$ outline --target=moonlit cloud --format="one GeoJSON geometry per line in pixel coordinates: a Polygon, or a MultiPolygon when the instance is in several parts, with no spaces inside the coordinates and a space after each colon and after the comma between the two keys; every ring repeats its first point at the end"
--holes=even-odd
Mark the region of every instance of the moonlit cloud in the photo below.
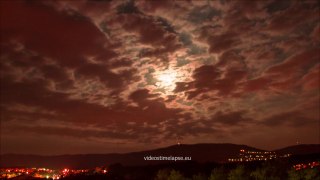
{"type": "Polygon", "coordinates": [[[319,143],[319,72],[320,46],[319,2],[315,0],[299,1],[257,1],[253,2],[241,1],[136,1],[132,0],[118,1],[46,1],[1,1],[1,59],[0,63],[1,101],[1,153],[21,152],[20,144],[30,144],[30,148],[26,147],[24,153],[47,154],[102,152],[112,152],[116,149],[123,152],[160,147],[178,143],[226,142],[251,145],[260,148],[270,149],[292,144],[298,140],[303,143],[319,143]],[[45,146],[48,142],[55,144],[62,144],[67,148],[54,150],[45,146]],[[283,137],[276,142],[273,141],[279,136],[283,137]],[[261,138],[267,143],[261,145],[261,138]],[[83,147],[83,151],[75,150],[83,147]]]}

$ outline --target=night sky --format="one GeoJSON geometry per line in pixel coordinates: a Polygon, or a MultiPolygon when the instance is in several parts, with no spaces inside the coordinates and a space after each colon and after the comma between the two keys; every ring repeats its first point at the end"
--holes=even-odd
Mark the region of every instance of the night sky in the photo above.
{"type": "Polygon", "coordinates": [[[226,0],[214,1],[95,1],[16,1],[1,0],[1,54],[0,67],[1,97],[0,101],[1,115],[1,153],[16,153],[49,155],[60,154],[127,152],[157,148],[181,143],[185,144],[204,143],[229,143],[244,144],[268,150],[280,148],[298,143],[319,143],[319,79],[320,39],[319,2],[315,0],[297,1],[231,1],[226,0]]]}

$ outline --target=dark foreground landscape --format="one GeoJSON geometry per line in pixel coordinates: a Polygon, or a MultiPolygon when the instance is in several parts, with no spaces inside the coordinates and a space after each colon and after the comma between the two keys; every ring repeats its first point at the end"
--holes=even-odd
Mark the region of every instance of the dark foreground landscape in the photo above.
{"type": "Polygon", "coordinates": [[[243,145],[225,144],[196,144],[194,145],[177,145],[154,150],[122,154],[100,154],[49,156],[23,155],[6,154],[1,156],[1,175],[3,179],[9,178],[16,179],[129,179],[143,180],[146,179],[167,179],[178,180],[187,179],[198,180],[207,179],[211,180],[236,179],[308,179],[319,179],[320,175],[319,171],[320,167],[320,144],[308,145],[298,145],[272,151],[266,151],[243,145]],[[191,160],[144,160],[148,157],[161,157],[191,157],[191,160]]]}

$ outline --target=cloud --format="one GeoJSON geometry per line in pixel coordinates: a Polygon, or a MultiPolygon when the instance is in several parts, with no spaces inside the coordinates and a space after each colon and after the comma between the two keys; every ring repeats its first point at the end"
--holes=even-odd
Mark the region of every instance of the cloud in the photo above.
{"type": "Polygon", "coordinates": [[[230,49],[233,48],[240,43],[238,38],[236,37],[240,36],[236,33],[232,32],[227,32],[222,34],[213,36],[209,36],[207,40],[209,45],[210,45],[209,52],[214,53],[220,53],[222,52],[230,49]]]}
{"type": "Polygon", "coordinates": [[[105,137],[112,139],[112,138],[117,139],[124,139],[126,140],[138,138],[139,137],[135,134],[128,132],[113,132],[108,129],[103,130],[95,129],[84,129],[76,128],[64,127],[42,126],[23,126],[19,125],[21,126],[8,127],[8,128],[5,133],[13,132],[16,133],[24,133],[40,135],[62,136],[72,137],[79,138],[84,138],[89,140],[93,138],[107,138],[105,137]]]}
{"type": "Polygon", "coordinates": [[[307,74],[305,74],[301,80],[302,85],[305,90],[311,90],[316,89],[314,90],[318,89],[319,85],[319,77],[320,73],[319,72],[320,66],[319,64],[315,66],[311,69],[309,71],[307,74]]]}
{"type": "MultiPolygon", "coordinates": [[[[277,13],[273,13],[274,15],[271,19],[268,25],[267,30],[277,33],[290,32],[299,28],[300,25],[305,24],[316,19],[317,10],[318,10],[316,7],[318,3],[315,1],[307,1],[305,2],[296,2],[291,4],[293,5],[290,6],[286,4],[281,5],[282,7],[278,6],[278,8],[282,8],[287,10],[277,13]],[[289,17],[291,18],[286,18],[289,17]]],[[[272,4],[268,7],[275,7],[272,4]]],[[[273,11],[268,8],[269,12],[273,11]]]]}
{"type": "Polygon", "coordinates": [[[237,91],[238,84],[246,77],[247,73],[245,70],[235,68],[231,68],[226,70],[219,68],[221,66],[209,65],[204,65],[194,70],[193,75],[194,81],[186,83],[187,82],[178,82],[175,91],[177,92],[184,91],[188,94],[188,98],[191,99],[203,93],[212,91],[216,91],[217,95],[225,97],[232,95],[237,91]]]}
{"type": "Polygon", "coordinates": [[[273,115],[268,117],[263,120],[263,123],[268,126],[274,126],[289,125],[294,127],[299,126],[303,126],[305,125],[317,123],[318,120],[316,119],[311,118],[304,115],[300,112],[296,111],[292,111],[288,112],[285,112],[273,115]]]}
{"type": "Polygon", "coordinates": [[[85,57],[92,56],[99,61],[107,61],[115,56],[115,52],[110,48],[105,47],[111,47],[103,33],[102,33],[85,17],[70,15],[56,11],[52,8],[40,4],[34,5],[30,4],[28,5],[18,1],[14,2],[3,3],[3,15],[7,16],[2,21],[2,28],[5,41],[14,41],[22,42],[26,48],[33,50],[42,55],[48,56],[56,60],[63,66],[76,66],[85,61],[85,57]],[[14,28],[14,32],[10,30],[14,28]]]}
{"type": "Polygon", "coordinates": [[[253,121],[253,119],[249,117],[246,117],[246,112],[244,111],[228,112],[224,112],[218,111],[212,118],[215,124],[216,123],[231,126],[237,126],[240,124],[245,123],[249,123],[253,121]]]}
{"type": "Polygon", "coordinates": [[[319,49],[315,48],[300,53],[289,58],[284,62],[271,67],[265,72],[270,74],[277,73],[290,73],[295,69],[303,69],[307,68],[311,66],[312,67],[315,63],[316,65],[318,58],[319,60],[319,52],[318,54],[319,49]]]}
{"type": "MultiPolygon", "coordinates": [[[[67,142],[77,139],[85,146],[102,147],[101,142],[121,143],[121,145],[101,149],[113,149],[120,148],[127,152],[147,145],[149,148],[169,145],[178,140],[187,143],[216,142],[224,141],[233,142],[245,142],[251,145],[261,145],[258,140],[247,137],[256,137],[256,129],[263,128],[260,136],[271,142],[267,132],[284,131],[304,132],[310,129],[315,134],[314,123],[319,120],[319,64],[319,10],[318,1],[260,1],[248,3],[240,1],[58,1],[1,1],[1,33],[0,90],[1,131],[5,142],[13,141],[11,146],[3,147],[5,152],[15,152],[14,147],[25,140],[24,133],[33,138],[39,135],[50,138],[50,142],[59,141],[63,136],[67,142]],[[170,72],[175,77],[166,82],[166,87],[161,86],[163,80],[159,75],[170,72]]],[[[309,135],[304,135],[305,141],[316,142],[318,139],[309,135]]],[[[284,140],[296,138],[293,133],[285,136],[284,140]]],[[[38,153],[47,153],[39,149],[38,153]]],[[[78,146],[71,143],[70,147],[78,146]]]]}

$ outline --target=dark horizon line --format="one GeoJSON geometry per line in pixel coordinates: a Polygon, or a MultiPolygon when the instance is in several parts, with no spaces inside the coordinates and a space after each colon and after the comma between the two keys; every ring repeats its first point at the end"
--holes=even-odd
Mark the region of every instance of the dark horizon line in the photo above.
{"type": "Polygon", "coordinates": [[[189,144],[185,143],[181,144],[176,144],[168,146],[157,148],[144,150],[128,152],[118,153],[113,152],[107,153],[88,153],[70,154],[62,154],[50,155],[32,154],[11,153],[3,153],[5,154],[0,153],[0,156],[9,155],[18,155],[31,156],[46,157],[65,156],[84,155],[121,155],[126,154],[139,153],[144,152],[157,150],[164,149],[177,146],[186,146],[205,145],[230,145],[245,146],[256,149],[260,151],[276,151],[291,147],[298,146],[318,145],[320,145],[320,141],[319,143],[303,144],[295,144],[271,150],[267,150],[244,144],[226,143],[201,143],[189,144]]]}

